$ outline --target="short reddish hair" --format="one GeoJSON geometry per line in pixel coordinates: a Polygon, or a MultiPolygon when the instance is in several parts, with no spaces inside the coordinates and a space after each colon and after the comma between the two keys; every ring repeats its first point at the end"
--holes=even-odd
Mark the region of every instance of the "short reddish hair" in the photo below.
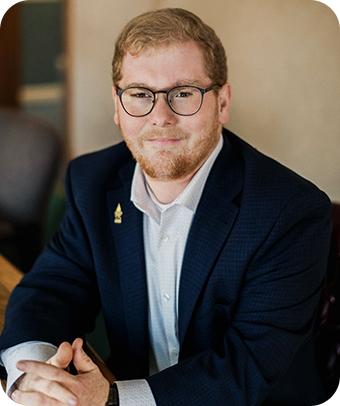
{"type": "Polygon", "coordinates": [[[215,31],[194,14],[186,10],[178,8],[166,8],[158,10],[144,13],[131,20],[124,28],[116,40],[114,56],[112,63],[112,77],[114,85],[117,87],[122,77],[122,62],[128,51],[135,56],[145,51],[152,50],[173,44],[186,42],[192,40],[196,42],[203,52],[207,74],[215,84],[222,85],[227,82],[228,77],[226,54],[223,46],[215,31]]]}

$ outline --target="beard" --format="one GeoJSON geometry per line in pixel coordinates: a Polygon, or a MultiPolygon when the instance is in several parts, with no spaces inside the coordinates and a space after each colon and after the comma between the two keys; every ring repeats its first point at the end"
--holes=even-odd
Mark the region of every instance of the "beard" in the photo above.
{"type": "Polygon", "coordinates": [[[136,161],[138,162],[141,168],[150,178],[160,181],[170,181],[183,179],[190,175],[195,173],[203,164],[217,145],[220,135],[221,128],[216,114],[215,119],[211,120],[209,127],[197,134],[192,134],[183,130],[171,128],[167,129],[155,129],[144,133],[139,136],[137,141],[132,141],[124,135],[122,128],[120,128],[126,143],[136,161]],[[175,144],[163,147],[153,147],[148,144],[148,140],[157,138],[180,139],[179,145],[175,144]]]}
{"type": "Polygon", "coordinates": [[[181,148],[175,144],[175,145],[163,148],[157,148],[146,151],[145,145],[150,139],[159,138],[164,138],[184,141],[189,139],[190,135],[187,133],[180,130],[171,129],[161,130],[157,129],[144,133],[138,140],[138,148],[134,145],[127,143],[134,157],[139,164],[142,170],[151,178],[156,180],[165,181],[179,179],[191,172],[192,168],[192,158],[189,157],[187,149],[181,148]]]}

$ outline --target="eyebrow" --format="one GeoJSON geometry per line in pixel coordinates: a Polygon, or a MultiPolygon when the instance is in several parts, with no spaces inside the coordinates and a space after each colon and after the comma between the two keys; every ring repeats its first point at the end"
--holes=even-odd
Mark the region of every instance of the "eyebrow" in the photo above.
{"type": "MultiPolygon", "coordinates": [[[[192,80],[188,79],[190,80],[181,80],[174,83],[173,86],[169,87],[169,89],[171,89],[175,87],[190,86],[202,87],[202,81],[198,80],[192,80]]],[[[146,88],[152,90],[153,90],[151,86],[150,88],[147,84],[140,82],[131,82],[133,83],[129,83],[124,87],[126,88],[135,87],[146,88]]]]}

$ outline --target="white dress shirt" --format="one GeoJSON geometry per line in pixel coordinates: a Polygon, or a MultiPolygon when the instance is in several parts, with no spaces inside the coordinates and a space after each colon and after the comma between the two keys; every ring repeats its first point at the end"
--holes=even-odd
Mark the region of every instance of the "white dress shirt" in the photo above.
{"type": "MultiPolygon", "coordinates": [[[[177,363],[179,354],[178,320],[179,315],[178,303],[181,269],[188,233],[210,171],[223,145],[222,134],[217,146],[182,193],[172,203],[165,205],[159,203],[147,184],[144,174],[137,162],[131,188],[131,200],[138,209],[143,212],[143,230],[149,305],[150,375],[169,367],[177,363]]],[[[2,352],[1,357],[8,373],[8,390],[21,373],[14,367],[18,359],[33,359],[45,362],[56,352],[56,348],[49,344],[43,343],[41,350],[37,349],[40,343],[35,342],[18,345],[2,352]]],[[[143,380],[117,381],[120,405],[125,406],[156,405],[153,395],[147,381],[143,380]]]]}

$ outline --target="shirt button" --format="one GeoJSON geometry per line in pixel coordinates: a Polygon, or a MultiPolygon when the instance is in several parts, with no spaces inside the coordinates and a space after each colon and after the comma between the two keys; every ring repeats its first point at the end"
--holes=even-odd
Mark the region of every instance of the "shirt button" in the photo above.
{"type": "Polygon", "coordinates": [[[170,299],[170,295],[166,294],[164,294],[163,297],[166,301],[169,301],[170,299]]]}
{"type": "Polygon", "coordinates": [[[163,242],[167,242],[169,239],[169,235],[165,234],[163,234],[161,238],[161,239],[163,242]]]}
{"type": "Polygon", "coordinates": [[[178,355],[178,351],[175,349],[173,349],[172,352],[173,355],[176,356],[178,355]]]}

